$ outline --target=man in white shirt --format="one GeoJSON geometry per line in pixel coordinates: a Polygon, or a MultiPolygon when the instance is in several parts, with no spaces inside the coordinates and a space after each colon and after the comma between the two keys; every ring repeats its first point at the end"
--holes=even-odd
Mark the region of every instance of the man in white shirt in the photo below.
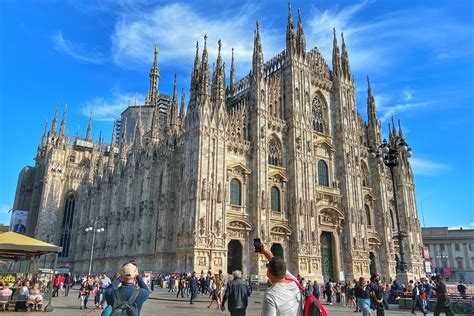
{"type": "Polygon", "coordinates": [[[282,258],[274,257],[272,253],[262,243],[261,251],[269,261],[267,268],[267,276],[272,284],[265,294],[263,301],[262,311],[261,316],[301,316],[303,315],[301,291],[295,283],[296,279],[294,276],[287,271],[286,263],[282,258]]]}

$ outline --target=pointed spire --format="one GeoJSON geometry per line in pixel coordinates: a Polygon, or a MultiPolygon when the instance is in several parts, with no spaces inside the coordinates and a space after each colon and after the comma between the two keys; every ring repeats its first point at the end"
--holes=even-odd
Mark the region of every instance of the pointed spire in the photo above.
{"type": "Polygon", "coordinates": [[[66,116],[67,108],[67,104],[65,104],[64,109],[64,110],[60,126],[60,129],[59,136],[65,136],[65,132],[66,116]]]}
{"type": "Polygon", "coordinates": [[[126,157],[127,138],[126,134],[127,128],[127,117],[125,117],[124,120],[121,125],[121,131],[120,150],[120,159],[125,159],[126,157]]]}
{"type": "Polygon", "coordinates": [[[200,94],[204,96],[209,96],[210,94],[210,77],[208,60],[207,43],[208,36],[209,35],[205,34],[204,39],[204,46],[202,54],[201,67],[201,90],[200,94]]]}
{"type": "Polygon", "coordinates": [[[86,141],[90,141],[91,139],[92,123],[92,111],[90,111],[90,113],[88,125],[86,133],[86,141]]]}
{"type": "Polygon", "coordinates": [[[256,24],[256,29],[254,37],[253,63],[253,74],[259,78],[263,77],[264,65],[263,56],[263,52],[261,44],[261,39],[259,29],[259,22],[257,19],[256,24]]]}
{"type": "Polygon", "coordinates": [[[195,55],[194,66],[191,75],[190,97],[190,103],[189,101],[190,106],[194,106],[194,104],[196,100],[197,95],[199,92],[198,84],[200,80],[200,70],[199,49],[199,43],[200,42],[196,41],[196,51],[195,55]]]}
{"type": "Polygon", "coordinates": [[[116,130],[117,120],[114,120],[113,127],[112,135],[111,140],[111,144],[110,142],[111,151],[116,145],[116,130]]]}
{"type": "MultiPolygon", "coordinates": [[[[137,116],[134,134],[134,141],[133,146],[136,147],[141,147],[142,145],[142,135],[143,137],[142,131],[141,112],[141,106],[139,106],[137,111],[136,114],[136,118],[137,116]]],[[[135,106],[136,104],[136,97],[135,99],[135,106]]]]}
{"type": "Polygon", "coordinates": [[[299,54],[301,54],[303,57],[306,53],[306,42],[303,27],[301,16],[301,11],[299,7],[298,9],[298,27],[296,36],[297,38],[297,46],[299,54]]]}
{"type": "Polygon", "coordinates": [[[52,123],[51,132],[51,134],[55,135],[57,130],[58,111],[58,108],[56,108],[54,116],[52,123]]]}
{"type": "Polygon", "coordinates": [[[46,119],[45,124],[44,131],[42,137],[41,145],[44,146],[47,144],[48,140],[48,132],[47,130],[48,126],[48,122],[46,119]]]}
{"type": "Polygon", "coordinates": [[[231,94],[235,89],[235,72],[234,55],[234,48],[232,48],[231,69],[230,67],[230,88],[231,94]]]}
{"type": "Polygon", "coordinates": [[[225,95],[225,75],[224,66],[221,55],[222,43],[220,39],[218,41],[218,54],[215,67],[213,70],[213,74],[212,97],[212,101],[221,103],[224,99],[225,95]]]}
{"type": "Polygon", "coordinates": [[[181,98],[181,102],[179,114],[179,119],[180,117],[181,122],[183,122],[185,114],[185,93],[184,89],[182,89],[181,98]]]}
{"type": "Polygon", "coordinates": [[[398,119],[399,133],[399,137],[402,138],[404,138],[403,131],[402,132],[401,121],[399,117],[398,119]]]}
{"type": "Polygon", "coordinates": [[[390,139],[392,143],[395,143],[396,136],[396,132],[397,133],[395,124],[394,120],[394,116],[392,115],[391,119],[392,125],[391,123],[392,128],[393,129],[389,130],[390,134],[390,139]]]}
{"type": "Polygon", "coordinates": [[[160,76],[158,65],[158,48],[155,44],[154,51],[154,60],[152,68],[151,68],[149,76],[150,80],[150,85],[147,98],[146,101],[147,104],[155,104],[157,100],[158,96],[158,84],[160,76]]]}
{"type": "Polygon", "coordinates": [[[177,76],[175,72],[174,80],[173,95],[172,99],[171,106],[168,113],[168,128],[172,130],[176,125],[178,103],[177,90],[177,76]]]}
{"type": "Polygon", "coordinates": [[[288,18],[286,34],[286,47],[287,53],[291,56],[295,53],[296,43],[294,29],[294,25],[292,16],[291,5],[290,1],[288,1],[288,18]]]}
{"type": "Polygon", "coordinates": [[[374,126],[376,126],[378,121],[374,96],[373,96],[369,78],[369,76],[367,76],[368,90],[367,101],[367,105],[368,121],[369,125],[374,124],[374,126]]]}
{"type": "Polygon", "coordinates": [[[339,77],[341,73],[341,61],[340,57],[339,50],[336,33],[336,29],[334,27],[333,30],[333,50],[332,57],[333,71],[333,75],[334,73],[335,77],[339,77]]]}
{"type": "Polygon", "coordinates": [[[351,78],[351,76],[349,58],[343,32],[341,33],[342,43],[341,62],[341,63],[343,74],[346,78],[351,78]]]}

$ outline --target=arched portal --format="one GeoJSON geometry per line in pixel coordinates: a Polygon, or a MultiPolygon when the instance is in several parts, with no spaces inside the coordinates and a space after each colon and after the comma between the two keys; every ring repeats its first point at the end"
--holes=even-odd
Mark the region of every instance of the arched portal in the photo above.
{"type": "Polygon", "coordinates": [[[321,247],[320,251],[321,257],[321,265],[322,273],[324,280],[328,280],[330,278],[334,280],[335,279],[334,270],[334,259],[333,240],[332,233],[323,231],[320,236],[320,241],[321,247]]]}
{"type": "Polygon", "coordinates": [[[239,240],[231,240],[228,245],[227,264],[227,273],[230,274],[234,271],[238,270],[242,271],[242,245],[239,240]]]}
{"type": "Polygon", "coordinates": [[[279,243],[274,243],[271,247],[270,252],[276,257],[278,257],[284,259],[284,252],[281,244],[279,243]]]}
{"type": "Polygon", "coordinates": [[[375,256],[373,252],[369,252],[370,266],[370,275],[371,275],[375,274],[377,270],[376,269],[375,256]]]}

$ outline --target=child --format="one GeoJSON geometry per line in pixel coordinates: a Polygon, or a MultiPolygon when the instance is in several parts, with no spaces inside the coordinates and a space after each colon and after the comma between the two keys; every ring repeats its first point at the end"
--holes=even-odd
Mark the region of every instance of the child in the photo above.
{"type": "Polygon", "coordinates": [[[98,283],[95,283],[94,287],[92,291],[92,292],[94,296],[94,303],[96,307],[96,310],[99,306],[100,302],[100,288],[98,283]]]}

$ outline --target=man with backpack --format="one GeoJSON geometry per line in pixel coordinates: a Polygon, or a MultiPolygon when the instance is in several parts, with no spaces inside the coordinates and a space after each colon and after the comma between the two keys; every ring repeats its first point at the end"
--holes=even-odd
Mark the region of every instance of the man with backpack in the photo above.
{"type": "Polygon", "coordinates": [[[138,266],[134,261],[123,265],[120,277],[113,281],[105,291],[105,297],[107,302],[112,308],[111,316],[125,315],[130,316],[139,316],[143,303],[149,298],[149,291],[147,285],[139,275],[138,266]],[[121,287],[117,286],[121,283],[121,287]]]}

